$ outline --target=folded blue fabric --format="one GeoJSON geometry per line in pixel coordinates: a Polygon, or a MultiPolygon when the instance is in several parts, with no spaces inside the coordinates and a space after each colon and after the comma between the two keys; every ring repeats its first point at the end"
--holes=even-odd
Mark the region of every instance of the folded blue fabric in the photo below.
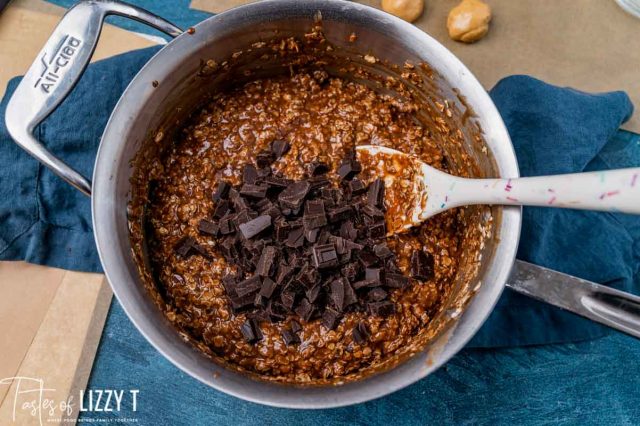
{"type": "MultiPolygon", "coordinates": [[[[522,174],[526,176],[633,166],[640,165],[640,136],[616,130],[631,115],[632,106],[627,96],[620,92],[593,95],[555,87],[526,76],[505,78],[490,92],[509,129],[519,158],[522,174]]],[[[3,117],[0,128],[0,259],[26,261],[74,270],[101,271],[92,235],[89,200],[23,152],[9,139],[3,117]]],[[[640,287],[640,218],[618,214],[525,208],[522,240],[518,256],[522,259],[591,280],[627,290],[640,287]]],[[[37,136],[48,148],[86,175],[90,175],[101,134],[111,111],[128,82],[159,48],[149,48],[114,57],[91,65],[70,97],[38,129],[37,136]]],[[[596,337],[606,332],[603,328],[566,313],[507,291],[487,323],[470,344],[476,347],[488,347],[572,341],[596,337]]],[[[0,109],[0,118],[4,116],[7,102],[19,80],[14,78],[10,83],[0,109]]]]}

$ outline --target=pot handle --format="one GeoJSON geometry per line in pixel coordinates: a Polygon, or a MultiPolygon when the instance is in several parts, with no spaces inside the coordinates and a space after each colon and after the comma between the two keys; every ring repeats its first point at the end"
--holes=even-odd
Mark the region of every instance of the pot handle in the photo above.
{"type": "Polygon", "coordinates": [[[69,9],[60,22],[14,92],[7,106],[5,117],[7,129],[14,141],[27,152],[62,178],[88,196],[91,196],[91,182],[80,173],[59,159],[34,137],[33,131],[41,122],[53,112],[72,90],[83,73],[93,54],[106,16],[117,15],[144,23],[173,37],[180,35],[182,30],[169,22],[143,9],[122,2],[110,0],[92,0],[81,2],[69,9]]]}
{"type": "Polygon", "coordinates": [[[506,286],[520,293],[555,306],[620,331],[640,339],[640,297],[546,268],[522,261],[516,260],[506,286]]]}

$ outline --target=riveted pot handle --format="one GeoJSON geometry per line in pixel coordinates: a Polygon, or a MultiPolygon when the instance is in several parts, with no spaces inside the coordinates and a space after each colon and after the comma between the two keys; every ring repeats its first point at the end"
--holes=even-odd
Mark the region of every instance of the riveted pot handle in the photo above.
{"type": "Polygon", "coordinates": [[[78,3],[68,10],[27,72],[12,96],[8,104],[5,117],[7,129],[14,141],[31,155],[58,175],[87,195],[91,196],[91,183],[88,179],[47,150],[33,135],[34,129],[48,116],[53,112],[72,90],[85,70],[94,52],[105,17],[109,15],[117,15],[130,18],[146,24],[174,37],[182,33],[181,29],[143,9],[121,2],[109,0],[91,0],[78,3]]]}

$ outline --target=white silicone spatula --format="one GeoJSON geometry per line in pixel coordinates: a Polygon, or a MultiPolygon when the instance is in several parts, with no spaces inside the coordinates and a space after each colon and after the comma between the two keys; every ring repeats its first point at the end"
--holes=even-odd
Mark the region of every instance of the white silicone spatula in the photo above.
{"type": "Polygon", "coordinates": [[[521,205],[581,209],[640,214],[640,168],[632,168],[594,172],[508,179],[471,179],[452,176],[427,165],[415,157],[390,148],[369,145],[357,146],[357,155],[364,168],[385,181],[385,201],[387,205],[387,215],[391,215],[388,232],[396,232],[412,227],[441,212],[459,206],[480,204],[495,205],[521,205]]]}

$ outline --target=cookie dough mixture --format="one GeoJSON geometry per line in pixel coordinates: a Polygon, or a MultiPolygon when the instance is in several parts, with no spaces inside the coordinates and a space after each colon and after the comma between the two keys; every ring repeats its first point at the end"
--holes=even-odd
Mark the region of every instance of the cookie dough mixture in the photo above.
{"type": "Polygon", "coordinates": [[[164,303],[165,316],[201,349],[226,365],[270,381],[306,384],[338,383],[357,379],[389,366],[391,360],[406,354],[437,313],[449,291],[458,266],[465,224],[459,210],[446,211],[407,233],[387,238],[386,244],[395,253],[397,265],[401,272],[412,280],[412,286],[386,290],[395,306],[394,312],[384,317],[365,311],[346,312],[332,330],[326,329],[319,317],[306,321],[295,316],[279,322],[257,321],[261,339],[248,339],[241,328],[247,323],[247,313],[233,310],[223,284],[223,277],[237,272],[220,253],[219,240],[199,231],[200,221],[211,219],[216,206],[212,196],[221,180],[234,186],[241,184],[244,165],[256,163],[258,153],[270,149],[275,141],[286,141],[291,148],[272,164],[273,171],[288,179],[298,180],[308,176],[310,164],[321,162],[328,166],[327,178],[337,187],[340,183],[336,172],[355,145],[378,144],[416,155],[425,162],[440,169],[447,170],[443,153],[431,136],[412,116],[415,106],[399,103],[359,83],[331,77],[323,71],[302,71],[286,76],[254,80],[227,92],[216,94],[202,110],[195,114],[161,159],[153,166],[151,190],[147,206],[146,230],[151,268],[164,303]],[[410,256],[420,250],[433,261],[433,275],[425,281],[411,276],[410,256]],[[182,256],[175,250],[186,236],[208,255],[182,256]],[[291,320],[295,321],[297,338],[290,340],[291,320]],[[355,338],[353,332],[356,327],[366,328],[355,338]]]}

